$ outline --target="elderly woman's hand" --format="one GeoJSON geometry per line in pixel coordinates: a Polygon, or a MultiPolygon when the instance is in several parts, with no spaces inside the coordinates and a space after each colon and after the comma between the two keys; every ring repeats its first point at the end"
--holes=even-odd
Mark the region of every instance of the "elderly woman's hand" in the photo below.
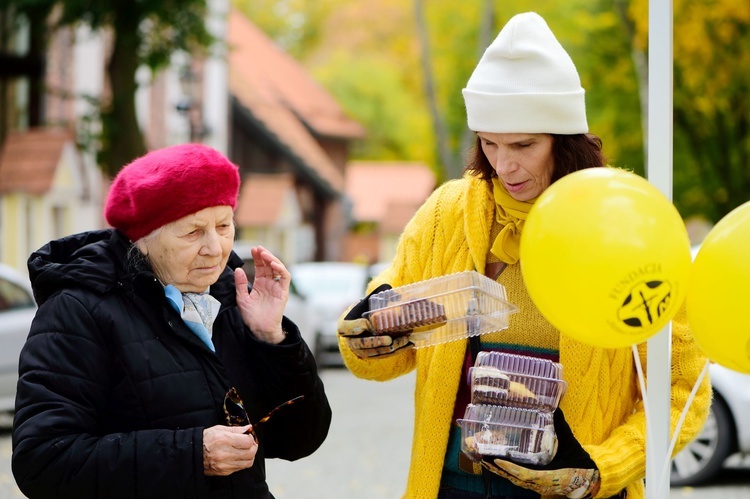
{"type": "Polygon", "coordinates": [[[235,270],[235,281],[238,306],[245,324],[259,340],[277,344],[284,340],[285,336],[281,324],[284,310],[288,299],[290,283],[290,275],[283,263],[265,248],[259,246],[253,247],[251,251],[255,265],[255,279],[252,287],[252,291],[248,292],[248,279],[243,270],[239,268],[235,270]]]}
{"type": "Polygon", "coordinates": [[[245,433],[250,426],[229,427],[218,425],[203,430],[203,448],[204,474],[210,476],[226,476],[240,470],[252,467],[254,463],[254,459],[258,449],[258,445],[254,437],[250,434],[245,433]]]}

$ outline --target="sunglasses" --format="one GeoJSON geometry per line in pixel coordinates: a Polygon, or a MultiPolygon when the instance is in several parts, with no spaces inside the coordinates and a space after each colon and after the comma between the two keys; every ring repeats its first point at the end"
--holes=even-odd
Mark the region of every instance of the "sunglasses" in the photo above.
{"type": "Polygon", "coordinates": [[[255,428],[269,420],[272,415],[282,408],[304,399],[304,395],[298,396],[279,405],[273,409],[256,423],[251,423],[243,402],[235,388],[231,387],[225,395],[223,407],[228,426],[243,426],[251,424],[251,428],[244,434],[252,434],[257,443],[258,440],[255,432],[255,428]]]}

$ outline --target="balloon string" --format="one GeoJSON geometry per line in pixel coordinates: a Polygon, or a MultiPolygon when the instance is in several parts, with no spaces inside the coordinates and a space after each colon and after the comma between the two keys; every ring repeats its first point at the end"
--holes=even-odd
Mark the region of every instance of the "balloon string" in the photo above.
{"type": "Polygon", "coordinates": [[[650,412],[648,402],[647,391],[642,366],[638,352],[637,346],[633,343],[632,350],[634,358],[634,362],[636,367],[643,402],[646,421],[646,442],[652,441],[651,426],[649,423],[650,419],[650,412]]]}
{"type": "Polygon", "coordinates": [[[704,378],[708,372],[711,362],[708,358],[696,382],[693,387],[678,421],[674,431],[666,457],[659,483],[659,489],[660,491],[668,472],[671,461],[672,453],[676,445],[678,435],[686,418],[688,410],[704,378]]]}

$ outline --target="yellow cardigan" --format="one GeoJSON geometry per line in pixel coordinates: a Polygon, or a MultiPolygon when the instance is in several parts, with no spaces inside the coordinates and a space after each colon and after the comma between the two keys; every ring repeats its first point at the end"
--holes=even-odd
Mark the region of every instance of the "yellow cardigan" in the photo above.
{"type": "MultiPolygon", "coordinates": [[[[588,346],[560,334],[560,361],[568,388],[560,404],[574,434],[591,456],[600,471],[602,483],[597,497],[609,497],[627,487],[628,499],[644,498],[643,480],[645,473],[645,414],[631,348],[603,349],[588,346]]],[[[495,204],[487,182],[468,176],[444,184],[432,194],[404,230],[392,266],[370,283],[370,289],[384,282],[397,286],[460,271],[473,270],[483,273],[490,243],[489,238],[495,204]]],[[[399,353],[382,359],[363,360],[356,357],[342,340],[340,346],[346,365],[357,377],[382,381],[392,379],[416,368],[415,415],[411,462],[405,498],[428,499],[437,496],[459,380],[467,342],[461,341],[399,353]]],[[[690,392],[707,359],[693,342],[687,326],[684,308],[673,321],[672,363],[671,422],[674,428],[690,392]]],[[[521,312],[510,317],[510,327],[528,330],[529,344],[533,345],[535,328],[552,326],[544,320],[529,299],[517,264],[509,267],[501,277],[511,301],[520,306],[521,312]]],[[[698,434],[707,416],[712,395],[707,377],[696,395],[679,437],[675,453],[698,434]]],[[[644,371],[646,367],[646,344],[638,347],[644,371]]]]}

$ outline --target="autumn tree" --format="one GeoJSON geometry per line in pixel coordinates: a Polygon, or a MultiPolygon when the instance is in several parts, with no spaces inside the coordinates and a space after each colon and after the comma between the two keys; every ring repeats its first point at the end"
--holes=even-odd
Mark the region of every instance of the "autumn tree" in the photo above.
{"type": "Polygon", "coordinates": [[[233,5],[242,12],[258,26],[284,50],[293,57],[304,60],[317,45],[326,26],[326,21],[341,2],[333,0],[232,0],[233,5]]]}
{"type": "Polygon", "coordinates": [[[308,69],[312,76],[336,98],[348,115],[362,123],[367,130],[367,139],[353,143],[351,154],[356,159],[390,160],[418,160],[434,166],[434,138],[422,86],[413,11],[409,8],[412,0],[380,0],[374,3],[348,0],[320,0],[313,2],[302,0],[234,0],[234,5],[308,69]]]}
{"type": "MultiPolygon", "coordinates": [[[[750,54],[747,49],[750,44],[750,3],[743,0],[723,0],[696,2],[676,0],[674,4],[674,170],[675,202],[683,216],[701,214],[715,222],[738,206],[750,200],[750,54]]],[[[635,28],[637,44],[648,46],[648,4],[646,0],[631,0],[627,10],[635,28]]]]}
{"type": "Polygon", "coordinates": [[[105,172],[112,176],[124,165],[145,152],[146,148],[137,120],[135,102],[135,94],[137,89],[136,70],[143,64],[155,71],[168,64],[171,54],[179,50],[194,51],[209,45],[212,39],[205,27],[206,0],[170,0],[152,1],[130,0],[0,0],[0,6],[14,8],[16,13],[28,15],[32,25],[49,22],[45,14],[51,11],[56,13],[53,27],[87,24],[94,30],[108,28],[112,34],[112,46],[106,68],[110,98],[101,105],[100,116],[103,125],[100,141],[99,161],[105,172]]]}
{"type": "MultiPolygon", "coordinates": [[[[466,115],[461,91],[482,54],[506,22],[515,14],[529,9],[524,0],[472,0],[464,2],[426,2],[419,0],[386,0],[375,5],[348,0],[326,0],[338,3],[322,26],[316,29],[318,47],[307,47],[303,61],[320,80],[369,131],[367,145],[355,152],[366,150],[372,159],[391,157],[395,150],[405,154],[402,159],[420,159],[434,166],[440,180],[460,176],[473,135],[466,126],[466,115]],[[386,136],[392,144],[401,144],[399,150],[377,146],[386,136]],[[387,84],[374,73],[390,75],[387,84]]],[[[598,13],[586,0],[571,0],[564,5],[552,0],[540,0],[533,6],[549,23],[578,66],[587,95],[590,129],[604,138],[606,151],[615,163],[643,172],[643,164],[637,88],[630,60],[622,56],[629,52],[629,44],[611,8],[602,7],[598,13]]]]}
{"type": "MultiPolygon", "coordinates": [[[[281,41],[305,40],[294,49],[307,67],[369,131],[368,141],[356,150],[370,159],[386,158],[419,159],[432,164],[441,179],[458,176],[467,146],[466,118],[461,91],[485,47],[512,16],[531,9],[525,0],[470,0],[463,1],[383,0],[373,3],[354,0],[320,0],[314,10],[306,0],[234,0],[255,6],[255,20],[264,28],[283,33],[285,24],[295,36],[278,36],[281,41]],[[282,4],[284,15],[273,20],[272,4],[282,4]],[[288,9],[304,4],[308,6],[291,16],[288,9]]],[[[674,0],[674,201],[683,217],[700,214],[714,221],[750,198],[750,53],[750,4],[745,0],[674,0]]],[[[586,95],[589,130],[602,138],[610,163],[646,175],[648,88],[648,0],[536,0],[533,7],[546,21],[576,63],[586,95]]]]}
{"type": "MultiPolygon", "coordinates": [[[[462,91],[478,61],[502,28],[513,15],[530,10],[526,1],[520,0],[475,0],[464,2],[426,2],[422,0],[412,0],[415,6],[422,50],[422,73],[425,80],[433,79],[424,85],[430,108],[440,159],[448,178],[455,178],[461,174],[467,151],[474,137],[467,127],[462,91]]],[[[532,9],[545,18],[557,37],[573,58],[581,74],[582,83],[587,92],[587,111],[590,129],[604,139],[606,150],[619,160],[633,163],[632,144],[638,149],[641,136],[637,126],[635,133],[625,134],[617,127],[624,112],[615,110],[618,98],[623,98],[622,107],[626,111],[632,109],[632,96],[630,91],[633,87],[631,65],[621,63],[619,54],[625,53],[627,45],[623,38],[613,35],[619,28],[611,11],[598,12],[588,1],[570,0],[564,4],[551,0],[538,0],[532,9]],[[605,87],[607,83],[618,84],[624,80],[628,81],[628,90],[604,97],[597,87],[605,87]],[[602,36],[593,46],[589,35],[594,29],[602,36]],[[597,50],[609,60],[605,66],[593,51],[597,50]],[[613,62],[619,64],[619,69],[613,72],[613,62]],[[623,79],[616,76],[629,76],[623,79]]],[[[636,171],[641,159],[636,152],[636,171]]],[[[623,123],[621,128],[628,129],[633,127],[623,123]]]]}

